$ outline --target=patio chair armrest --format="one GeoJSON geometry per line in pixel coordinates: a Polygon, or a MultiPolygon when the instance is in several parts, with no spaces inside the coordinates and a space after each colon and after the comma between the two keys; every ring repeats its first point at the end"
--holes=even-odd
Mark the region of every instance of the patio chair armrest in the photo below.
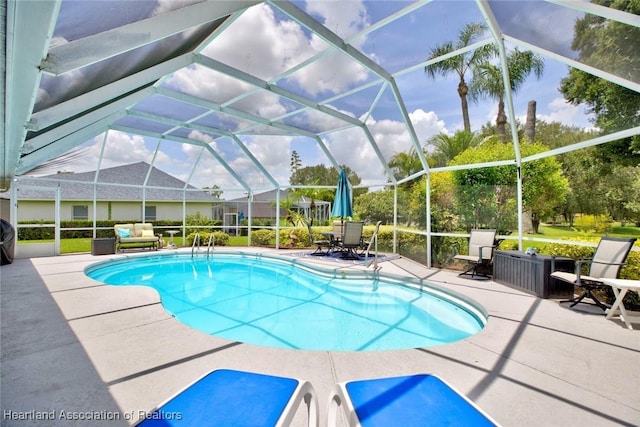
{"type": "Polygon", "coordinates": [[[605,265],[616,266],[622,266],[626,265],[626,262],[621,262],[619,263],[611,262],[595,261],[592,259],[577,259],[576,262],[576,267],[575,271],[576,279],[576,284],[580,287],[582,283],[581,276],[582,265],[587,264],[593,264],[593,263],[605,265]]]}
{"type": "Polygon", "coordinates": [[[593,261],[591,262],[593,263],[606,265],[610,265],[614,266],[619,265],[617,266],[622,266],[626,265],[626,262],[615,263],[611,262],[593,261]]]}
{"type": "Polygon", "coordinates": [[[626,265],[626,262],[616,263],[613,262],[595,261],[592,259],[577,259],[576,262],[576,274],[580,274],[578,273],[583,265],[595,263],[598,264],[615,266],[617,265],[622,266],[626,265]]]}
{"type": "Polygon", "coordinates": [[[590,264],[593,260],[589,258],[582,258],[584,259],[579,259],[575,260],[575,273],[577,278],[577,282],[579,285],[580,281],[580,278],[581,274],[582,266],[586,264],[590,264]]]}
{"type": "Polygon", "coordinates": [[[479,246],[479,260],[481,261],[485,260],[484,259],[482,255],[483,248],[492,248],[492,250],[496,248],[496,245],[486,245],[482,246],[479,246]]]}
{"type": "Polygon", "coordinates": [[[453,259],[458,252],[459,248],[459,244],[458,242],[454,242],[451,246],[451,259],[453,259]]]}

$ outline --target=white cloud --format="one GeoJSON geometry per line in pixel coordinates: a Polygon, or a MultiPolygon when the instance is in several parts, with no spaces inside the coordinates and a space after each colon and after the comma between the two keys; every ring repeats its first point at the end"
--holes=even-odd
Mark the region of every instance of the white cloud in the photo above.
{"type": "MultiPolygon", "coordinates": [[[[278,20],[270,6],[262,4],[248,9],[230,27],[203,50],[203,54],[267,81],[327,48],[326,43],[314,36],[308,36],[300,25],[290,20],[278,20]]],[[[342,54],[338,53],[328,56],[298,71],[288,78],[303,90],[310,94],[328,93],[335,94],[364,81],[369,77],[364,67],[342,54]]],[[[242,83],[238,80],[209,71],[199,66],[192,66],[178,71],[168,80],[168,84],[177,86],[180,90],[218,102],[223,102],[238,94],[245,93],[249,85],[242,83]]],[[[365,10],[360,2],[343,2],[340,7],[318,4],[314,8],[315,14],[321,14],[329,27],[348,28],[349,33],[361,28],[367,21],[365,10]]],[[[264,100],[256,99],[255,94],[252,98],[253,104],[272,105],[278,100],[266,95],[264,100]]],[[[254,108],[260,110],[260,105],[254,108]]]]}
{"type": "Polygon", "coordinates": [[[288,68],[306,59],[315,53],[309,44],[309,41],[298,24],[289,20],[277,20],[271,7],[265,4],[260,4],[248,9],[226,30],[203,50],[203,54],[266,80],[284,71],[288,68]]]}
{"type": "Polygon", "coordinates": [[[236,79],[213,71],[197,64],[181,69],[167,79],[166,84],[188,94],[202,98],[214,102],[221,103],[229,99],[252,89],[251,85],[242,82],[236,79]]]}
{"type": "Polygon", "coordinates": [[[548,103],[547,108],[548,112],[545,114],[536,114],[536,117],[547,122],[559,122],[566,125],[575,126],[583,128],[593,129],[593,125],[589,120],[591,116],[585,112],[585,106],[574,106],[562,98],[556,98],[548,103]]]}
{"type": "MultiPolygon", "coordinates": [[[[291,137],[275,136],[262,136],[260,137],[242,137],[243,143],[251,153],[274,178],[278,183],[288,183],[289,173],[289,165],[291,137]]],[[[212,147],[224,160],[235,173],[251,188],[268,188],[272,186],[270,182],[247,155],[238,155],[239,149],[232,152],[222,144],[199,132],[195,131],[190,134],[189,138],[209,143],[212,147]]],[[[225,191],[223,197],[227,199],[238,197],[238,189],[242,193],[241,185],[214,156],[205,151],[198,164],[197,169],[198,173],[192,178],[191,184],[199,187],[217,185],[225,191]]],[[[200,154],[201,148],[188,144],[184,144],[183,151],[193,163],[200,154]]]]}
{"type": "Polygon", "coordinates": [[[187,6],[191,4],[198,3],[203,0],[182,0],[178,2],[174,0],[156,0],[157,4],[156,8],[152,12],[152,16],[158,15],[166,12],[187,6]]]}
{"type": "Polygon", "coordinates": [[[443,120],[439,119],[436,113],[432,111],[426,112],[421,109],[418,109],[408,115],[414,127],[419,143],[422,145],[433,136],[440,133],[448,133],[448,131],[443,120]]]}
{"type": "Polygon", "coordinates": [[[341,0],[336,8],[337,2],[327,1],[306,2],[306,10],[309,14],[319,17],[324,26],[343,38],[350,36],[358,32],[363,28],[369,25],[369,22],[366,8],[362,1],[358,0],[347,1],[341,0]]]}
{"type": "MultiPolygon", "coordinates": [[[[132,135],[122,132],[113,130],[108,132],[107,137],[107,143],[103,159],[102,167],[106,167],[125,164],[134,163],[142,161],[150,162],[153,154],[145,145],[144,137],[137,135],[132,135]]],[[[103,137],[101,136],[95,138],[96,142],[101,142],[103,137]]],[[[100,148],[100,144],[93,146],[96,150],[100,148]]]]}
{"type": "Polygon", "coordinates": [[[361,179],[363,184],[368,184],[372,182],[386,181],[383,177],[384,173],[384,169],[364,133],[360,128],[352,128],[346,130],[333,133],[323,138],[329,150],[337,161],[339,165],[345,165],[352,169],[361,179]]]}
{"type": "MultiPolygon", "coordinates": [[[[355,171],[362,180],[362,185],[378,184],[387,180],[384,167],[378,158],[372,146],[361,129],[356,128],[334,133],[326,137],[327,145],[339,164],[345,164],[355,171]]],[[[413,147],[408,130],[403,122],[388,119],[378,120],[371,118],[366,123],[378,148],[387,161],[395,154],[399,152],[407,152],[413,147]]],[[[438,119],[437,115],[433,112],[427,112],[419,109],[409,114],[420,144],[433,135],[442,132],[446,132],[443,121],[438,119]]]]}

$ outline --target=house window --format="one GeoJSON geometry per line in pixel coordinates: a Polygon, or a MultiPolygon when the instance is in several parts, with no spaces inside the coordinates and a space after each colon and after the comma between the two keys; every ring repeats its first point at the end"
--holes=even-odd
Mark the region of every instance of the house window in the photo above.
{"type": "Polygon", "coordinates": [[[145,221],[153,221],[157,219],[156,216],[156,206],[145,206],[145,213],[144,218],[145,216],[145,221]]]}
{"type": "Polygon", "coordinates": [[[73,210],[72,215],[74,220],[88,220],[88,205],[75,205],[74,207],[73,205],[73,210]]]}

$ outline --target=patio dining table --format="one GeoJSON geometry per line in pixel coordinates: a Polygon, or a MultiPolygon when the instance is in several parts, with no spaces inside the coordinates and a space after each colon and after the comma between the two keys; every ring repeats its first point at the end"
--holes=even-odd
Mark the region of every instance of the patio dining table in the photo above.
{"type": "Polygon", "coordinates": [[[326,253],[330,253],[337,249],[341,249],[339,245],[340,240],[340,236],[336,236],[333,231],[323,231],[325,232],[321,232],[321,235],[330,242],[330,246],[328,251],[326,253]]]}
{"type": "Polygon", "coordinates": [[[329,240],[333,242],[335,241],[339,241],[339,237],[336,237],[333,232],[334,231],[324,231],[326,232],[321,232],[322,235],[329,240]]]}

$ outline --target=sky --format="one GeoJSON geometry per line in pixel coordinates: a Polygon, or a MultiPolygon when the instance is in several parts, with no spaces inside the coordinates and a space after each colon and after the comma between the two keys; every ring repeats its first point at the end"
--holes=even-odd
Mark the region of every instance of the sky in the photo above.
{"type": "MultiPolygon", "coordinates": [[[[160,87],[194,96],[270,120],[319,132],[323,142],[339,164],[345,164],[358,174],[364,185],[381,185],[388,181],[376,151],[387,161],[396,153],[412,148],[411,136],[392,90],[378,83],[344,97],[339,97],[378,79],[376,74],[342,53],[329,50],[325,41],[268,4],[260,4],[250,8],[201,51],[203,55],[354,118],[365,121],[374,141],[374,147],[360,128],[353,128],[327,132],[344,123],[329,115],[303,109],[302,105],[267,91],[257,91],[246,83],[199,65],[193,65],[177,71],[163,80],[160,87]],[[315,56],[322,58],[303,67],[298,65],[315,56]],[[277,78],[289,70],[294,72],[277,78]]],[[[363,31],[392,13],[409,6],[413,2],[342,0],[332,1],[295,2],[307,13],[393,75],[420,146],[437,133],[451,134],[463,128],[460,101],[456,91],[459,77],[452,75],[429,78],[420,64],[428,58],[433,48],[449,41],[456,42],[460,31],[466,23],[485,22],[474,1],[433,1],[372,32],[363,31]]],[[[206,148],[165,140],[159,141],[154,138],[109,130],[101,168],[144,160],[197,187],[216,185],[226,190],[223,197],[232,198],[243,190],[237,179],[206,148]]],[[[582,15],[576,11],[540,1],[491,1],[498,23],[507,35],[572,58],[573,22],[582,15]]],[[[564,101],[558,89],[560,80],[568,75],[568,67],[557,60],[546,58],[543,78],[529,77],[513,98],[516,117],[524,123],[528,101],[536,100],[538,119],[587,128],[593,126],[584,106],[573,106],[564,101]]],[[[307,137],[272,135],[240,135],[238,139],[280,185],[288,185],[291,153],[295,150],[300,156],[303,167],[331,163],[316,140],[307,137]]],[[[63,2],[53,44],[59,44],[96,32],[164,12],[176,6],[176,1],[143,2],[145,7],[124,9],[103,19],[83,24],[85,33],[77,25],[88,14],[83,8],[100,2],[63,2]]],[[[182,130],[178,135],[209,144],[217,154],[227,162],[241,180],[252,188],[272,187],[272,183],[231,138],[222,138],[197,130],[182,130]]],[[[182,119],[197,116],[201,109],[172,103],[159,95],[133,108],[141,111],[178,116],[182,119]]],[[[497,102],[488,99],[469,103],[472,130],[478,130],[497,116],[497,102]]],[[[77,172],[95,169],[105,136],[99,135],[83,144],[87,157],[66,167],[77,172]]],[[[195,123],[222,126],[232,131],[242,129],[246,124],[231,116],[198,118],[195,123]]],[[[50,99],[54,90],[63,84],[41,85],[39,100],[50,99]]],[[[70,86],[83,78],[81,70],[65,77],[70,86]]],[[[121,124],[133,124],[137,119],[127,116],[121,124]]]]}

